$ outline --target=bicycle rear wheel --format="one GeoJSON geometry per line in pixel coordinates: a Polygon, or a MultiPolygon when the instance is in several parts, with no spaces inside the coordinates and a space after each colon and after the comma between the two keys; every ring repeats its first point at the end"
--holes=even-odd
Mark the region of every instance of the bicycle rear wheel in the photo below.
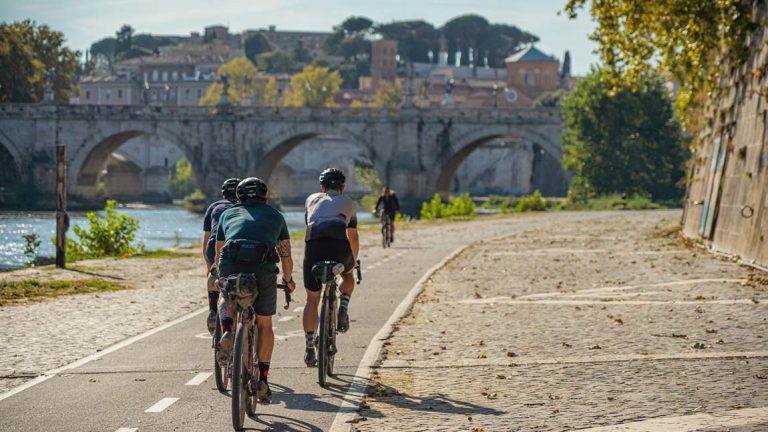
{"type": "Polygon", "coordinates": [[[214,367],[216,386],[219,392],[225,392],[227,389],[229,377],[228,370],[228,365],[219,363],[220,350],[219,343],[222,334],[221,327],[220,317],[217,313],[216,326],[213,337],[214,353],[214,367]]]}
{"type": "Polygon", "coordinates": [[[319,332],[319,340],[317,352],[318,358],[318,382],[321,387],[325,387],[328,362],[328,346],[329,340],[328,336],[329,320],[330,317],[328,296],[323,294],[322,305],[320,315],[319,332]]]}
{"type": "Polygon", "coordinates": [[[326,374],[329,376],[334,377],[333,369],[335,362],[335,355],[337,350],[336,345],[336,339],[337,317],[336,312],[338,308],[338,302],[335,296],[330,304],[329,310],[328,331],[327,335],[328,337],[328,353],[327,355],[328,359],[326,363],[326,374]]]}
{"type": "Polygon", "coordinates": [[[234,343],[234,349],[232,365],[232,419],[234,430],[241,430],[243,426],[249,400],[249,378],[250,372],[248,366],[248,356],[251,350],[248,344],[248,338],[249,328],[244,322],[238,322],[234,343]]]}
{"type": "Polygon", "coordinates": [[[256,406],[258,402],[257,391],[258,393],[258,381],[260,374],[258,367],[257,348],[257,337],[258,333],[256,327],[251,331],[249,333],[249,348],[246,354],[248,356],[247,369],[249,372],[250,379],[246,386],[249,390],[245,406],[246,414],[250,416],[255,416],[256,406]]]}
{"type": "Polygon", "coordinates": [[[385,222],[382,226],[382,244],[383,248],[387,248],[390,244],[389,239],[389,224],[385,222]]]}

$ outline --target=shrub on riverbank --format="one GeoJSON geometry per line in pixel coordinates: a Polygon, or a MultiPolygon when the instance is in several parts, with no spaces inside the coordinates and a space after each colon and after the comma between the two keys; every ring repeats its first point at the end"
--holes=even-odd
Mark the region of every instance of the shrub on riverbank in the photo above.
{"type": "Polygon", "coordinates": [[[444,203],[437,192],[429,202],[423,202],[420,214],[421,220],[433,220],[446,218],[459,219],[473,219],[477,214],[477,209],[475,203],[470,199],[468,192],[457,197],[452,197],[448,203],[444,203]]]}
{"type": "Polygon", "coordinates": [[[618,194],[612,194],[591,198],[581,201],[574,201],[568,200],[562,209],[569,210],[586,210],[590,211],[609,210],[645,210],[680,207],[680,204],[676,201],[653,202],[649,197],[637,194],[630,196],[625,200],[618,194]]]}
{"type": "Polygon", "coordinates": [[[544,198],[537,189],[533,194],[519,197],[515,196],[506,196],[490,195],[486,201],[482,203],[481,207],[485,209],[493,209],[498,210],[502,213],[515,213],[531,211],[545,211],[551,209],[559,209],[562,200],[549,198],[544,198]]]}
{"type": "MultiPolygon", "coordinates": [[[[89,212],[86,216],[89,222],[89,228],[85,229],[77,225],[73,225],[73,231],[76,235],[78,240],[68,236],[66,243],[66,255],[67,261],[76,261],[82,259],[108,257],[127,256],[143,251],[143,246],[134,244],[135,234],[140,227],[138,219],[117,212],[115,208],[116,204],[114,200],[108,200],[105,207],[105,217],[101,217],[95,212],[89,212]]],[[[55,237],[51,240],[55,243],[55,237]]]]}

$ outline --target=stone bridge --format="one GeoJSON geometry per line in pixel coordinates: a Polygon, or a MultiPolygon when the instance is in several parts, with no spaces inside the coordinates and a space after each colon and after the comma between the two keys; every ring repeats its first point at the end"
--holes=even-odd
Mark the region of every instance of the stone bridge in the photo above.
{"type": "Polygon", "coordinates": [[[178,146],[192,165],[198,185],[209,197],[216,197],[223,178],[256,175],[268,181],[277,163],[302,142],[318,136],[333,135],[358,145],[373,164],[381,179],[397,190],[402,199],[414,203],[429,197],[436,192],[447,195],[457,169],[472,151],[484,144],[497,139],[508,139],[527,142],[558,161],[563,157],[560,137],[561,119],[558,110],[553,108],[519,109],[416,109],[241,107],[218,112],[206,107],[62,106],[26,104],[0,104],[0,159],[3,163],[1,179],[6,190],[23,185],[38,191],[40,200],[52,203],[54,187],[55,143],[66,144],[68,151],[68,187],[71,201],[87,203],[98,199],[97,182],[108,156],[129,139],[146,134],[178,146]]]}

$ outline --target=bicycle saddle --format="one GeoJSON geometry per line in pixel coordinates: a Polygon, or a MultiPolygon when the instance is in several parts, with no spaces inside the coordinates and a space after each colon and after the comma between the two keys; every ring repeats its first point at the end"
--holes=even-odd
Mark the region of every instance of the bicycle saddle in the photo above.
{"type": "Polygon", "coordinates": [[[337,276],[344,272],[344,265],[340,263],[332,261],[322,261],[314,264],[312,268],[312,275],[322,283],[326,283],[330,282],[337,276]]]}

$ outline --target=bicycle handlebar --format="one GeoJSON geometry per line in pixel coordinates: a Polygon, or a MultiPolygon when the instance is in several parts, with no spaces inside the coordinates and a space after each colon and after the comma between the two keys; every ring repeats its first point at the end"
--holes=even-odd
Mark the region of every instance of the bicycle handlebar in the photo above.
{"type": "Polygon", "coordinates": [[[287,310],[292,300],[291,297],[291,293],[289,288],[288,285],[282,284],[278,284],[276,288],[284,290],[285,298],[285,302],[284,309],[287,310]]]}
{"type": "Polygon", "coordinates": [[[358,258],[357,263],[356,271],[357,275],[357,284],[358,286],[361,282],[362,280],[361,263],[361,262],[358,258]]]}

